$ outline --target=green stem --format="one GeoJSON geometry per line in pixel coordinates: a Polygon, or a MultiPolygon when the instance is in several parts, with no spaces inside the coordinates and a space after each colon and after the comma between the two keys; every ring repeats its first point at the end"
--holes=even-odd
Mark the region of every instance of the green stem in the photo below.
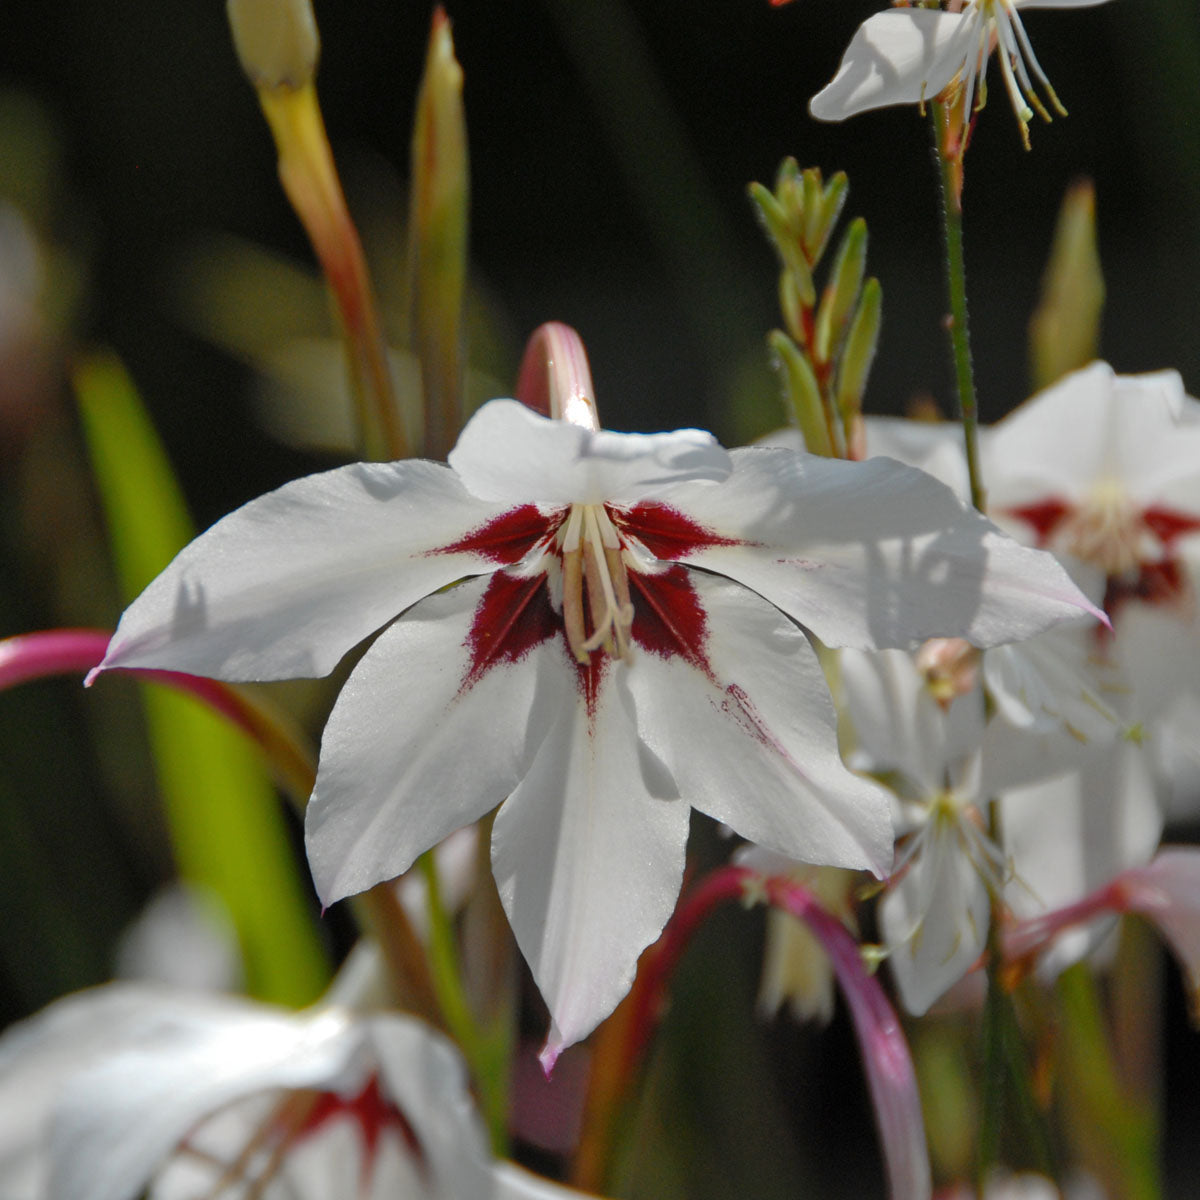
{"type": "Polygon", "coordinates": [[[429,850],[419,858],[418,864],[426,885],[429,922],[429,954],[435,991],[448,1028],[470,1066],[488,1127],[493,1151],[498,1156],[506,1156],[508,1151],[507,1120],[507,1060],[508,1040],[506,1036],[490,1036],[479,1027],[467,998],[454,928],[443,902],[439,874],[434,852],[429,850]]]}
{"type": "Polygon", "coordinates": [[[946,105],[935,101],[930,104],[936,154],[940,170],[943,228],[946,257],[949,309],[948,329],[959,404],[959,415],[963,426],[972,504],[982,512],[985,507],[985,497],[980,470],[978,446],[978,414],[970,345],[966,292],[961,199],[961,162],[958,149],[950,146],[945,131],[949,128],[950,115],[946,105]]]}
{"type": "MultiPolygon", "coordinates": [[[[1022,1159],[1031,1162],[1051,1178],[1057,1177],[1054,1149],[1045,1117],[1033,1093],[1029,1057],[1011,993],[1005,985],[1001,933],[1005,910],[1002,894],[992,890],[987,950],[987,993],[983,1015],[982,1044],[983,1071],[982,1104],[978,1154],[978,1193],[983,1196],[990,1172],[1004,1160],[1004,1133],[1008,1129],[1018,1141],[1022,1159]]],[[[996,846],[1004,844],[999,801],[992,799],[988,803],[988,835],[996,846]]]]}
{"type": "Polygon", "coordinates": [[[983,1058],[982,1111],[979,1141],[978,1192],[983,1196],[991,1170],[1003,1162],[1006,1152],[1015,1151],[1021,1162],[1030,1164],[1053,1179],[1058,1177],[1056,1158],[1045,1117],[1034,1096],[1031,1084],[1031,1066],[1011,994],[1006,990],[1000,977],[999,935],[989,934],[988,988],[983,1017],[983,1058]]]}
{"type": "Polygon", "coordinates": [[[1133,1094],[1117,1070],[1097,985],[1084,963],[1069,967],[1058,979],[1057,992],[1061,1015],[1060,1038],[1062,1085],[1074,1121],[1075,1133],[1093,1167],[1115,1195],[1131,1200],[1160,1200],[1163,1194],[1158,1161],[1158,1133],[1154,1105],[1133,1094]]]}

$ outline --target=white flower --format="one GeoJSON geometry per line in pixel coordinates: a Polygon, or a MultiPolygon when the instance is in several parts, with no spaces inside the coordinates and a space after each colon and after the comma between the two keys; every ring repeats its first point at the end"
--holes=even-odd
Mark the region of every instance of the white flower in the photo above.
{"type": "Polygon", "coordinates": [[[184,1200],[219,1195],[225,1200],[320,1200],[352,1196],[367,1200],[544,1200],[578,1195],[490,1158],[458,1054],[449,1043],[413,1018],[392,1014],[361,1016],[331,1004],[298,1014],[232,997],[145,985],[113,984],[67,997],[6,1032],[0,1040],[0,1187],[7,1200],[130,1200],[144,1193],[152,1200],[184,1200]]]}
{"type": "Polygon", "coordinates": [[[494,1190],[492,1167],[457,1054],[449,1044],[413,1019],[388,1015],[360,1018],[343,1009],[327,1007],[296,1014],[231,997],[133,984],[108,986],[68,997],[8,1032],[0,1042],[0,1109],[4,1114],[0,1159],[4,1180],[18,1197],[64,1200],[130,1200],[148,1188],[154,1200],[205,1193],[227,1176],[230,1196],[404,1195],[429,1200],[488,1200],[494,1190]]]}
{"type": "Polygon", "coordinates": [[[858,744],[852,762],[884,774],[894,787],[896,832],[909,838],[879,906],[879,921],[889,963],[906,1009],[919,1016],[970,969],[983,953],[990,916],[989,886],[998,892],[1005,872],[1003,857],[987,835],[978,806],[979,749],[984,729],[982,694],[978,687],[945,706],[938,703],[910,656],[897,650],[868,654],[844,650],[839,658],[847,705],[858,744]]]}
{"type": "Polygon", "coordinates": [[[419,854],[504,801],[493,826],[492,859],[504,907],[553,1017],[547,1056],[587,1034],[627,992],[640,951],[659,935],[680,889],[690,806],[799,861],[887,871],[892,838],[884,793],[846,771],[837,753],[834,710],[803,626],[831,645],[902,646],[933,634],[962,635],[980,646],[1026,636],[1090,607],[1051,558],[1015,545],[930,478],[893,462],[839,463],[771,448],[727,452],[698,430],[646,436],[599,432],[590,401],[572,406],[573,420],[550,420],[511,400],[489,402],[470,421],[446,465],[421,461],[348,466],[294,482],[239,509],[185,549],[124,615],[102,667],[154,666],[241,680],[324,674],[363,637],[386,625],[351,675],[327,724],[307,827],[308,858],[326,904],[404,872],[419,854]]]}
{"type": "MultiPolygon", "coordinates": [[[[1030,918],[1075,902],[1124,869],[1144,866],[1156,852],[1162,830],[1162,816],[1142,747],[1121,739],[1093,749],[1076,768],[1033,784],[1008,789],[1001,796],[1001,820],[1005,849],[1014,867],[1004,896],[1014,917],[1030,918]]],[[[1108,925],[1072,931],[1062,936],[1040,964],[1043,975],[1050,978],[1099,946],[1112,926],[1108,925]]]]}
{"type": "Polygon", "coordinates": [[[1027,144],[1027,123],[1036,113],[1049,120],[1049,110],[1038,93],[1039,87],[1052,108],[1066,115],[1036,57],[1017,10],[1023,8],[1071,8],[1097,5],[1107,0],[966,0],[959,12],[908,6],[870,16],[856,31],[833,80],[812,99],[809,112],[818,119],[836,121],[870,109],[897,104],[924,103],[953,88],[963,90],[964,112],[970,114],[986,100],[986,68],[992,48],[998,48],[1001,74],[1027,144]]]}
{"type": "MultiPolygon", "coordinates": [[[[1013,532],[1062,556],[1102,601],[1115,629],[1119,663],[1132,679],[1143,717],[1154,718],[1183,693],[1196,694],[1200,655],[1200,624],[1196,619],[1195,576],[1200,556],[1200,426],[1191,415],[1194,406],[1175,371],[1123,377],[1099,361],[1037,395],[994,426],[987,442],[984,465],[991,514],[1013,532]]],[[[1102,636],[1095,649],[1106,649],[1102,636]]]]}

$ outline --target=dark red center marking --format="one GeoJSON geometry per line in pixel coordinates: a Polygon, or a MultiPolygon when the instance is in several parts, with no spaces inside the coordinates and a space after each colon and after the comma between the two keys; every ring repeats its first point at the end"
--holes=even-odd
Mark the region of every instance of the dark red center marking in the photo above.
{"type": "MultiPolygon", "coordinates": [[[[470,660],[460,691],[470,690],[493,666],[518,663],[541,644],[558,639],[576,674],[589,714],[593,715],[609,658],[601,649],[591,653],[588,663],[578,663],[568,647],[561,613],[551,605],[546,572],[522,577],[500,569],[489,577],[477,606],[466,640],[470,660]]],[[[658,573],[628,572],[635,612],[631,633],[635,651],[682,659],[712,679],[707,653],[707,615],[686,568],[671,564],[658,573]]],[[[608,510],[621,535],[638,539],[650,553],[668,562],[710,546],[740,544],[710,532],[676,511],[660,504],[644,503],[628,510],[608,510]]],[[[520,561],[533,547],[551,537],[563,518],[562,512],[548,517],[529,505],[502,515],[442,550],[475,552],[507,565],[520,561]]]]}
{"type": "Polygon", "coordinates": [[[474,553],[492,563],[511,565],[519,561],[536,545],[547,538],[555,531],[565,515],[563,510],[546,515],[535,505],[529,504],[516,507],[501,514],[472,530],[456,541],[445,546],[430,550],[428,554],[474,553]]]}
{"type": "Polygon", "coordinates": [[[320,1094],[295,1135],[297,1139],[314,1136],[330,1122],[337,1119],[350,1119],[360,1134],[364,1157],[362,1183],[364,1191],[369,1182],[381,1137],[389,1130],[401,1138],[408,1152],[423,1171],[426,1167],[424,1151],[410,1123],[404,1115],[382,1092],[377,1075],[373,1074],[358,1094],[349,1098],[326,1092],[320,1094]]]}
{"type": "Polygon", "coordinates": [[[629,578],[635,605],[632,639],[637,649],[665,658],[680,657],[710,678],[712,674],[707,657],[707,614],[684,566],[674,565],[661,573],[649,574],[630,571],[629,578]]]}
{"type": "Polygon", "coordinates": [[[1060,499],[1049,499],[1032,504],[1001,510],[1008,515],[1025,523],[1031,527],[1038,545],[1043,547],[1047,545],[1061,523],[1073,510],[1073,506],[1060,499]]]}
{"type": "Polygon", "coordinates": [[[460,690],[468,690],[491,668],[500,663],[514,663],[521,660],[535,647],[559,635],[565,636],[561,615],[553,610],[549,597],[546,575],[543,571],[528,577],[517,577],[502,569],[491,575],[476,609],[467,638],[471,664],[460,690]]]}
{"type": "MultiPolygon", "coordinates": [[[[1103,604],[1104,611],[1114,624],[1123,608],[1132,602],[1159,607],[1178,606],[1184,610],[1193,597],[1190,580],[1177,559],[1171,558],[1158,562],[1141,564],[1137,571],[1127,576],[1111,576],[1107,579],[1103,604]]],[[[1099,640],[1103,641],[1112,634],[1102,626],[1097,626],[1096,633],[1099,640]]]]}
{"type": "MultiPolygon", "coordinates": [[[[1140,513],[1140,525],[1160,543],[1164,555],[1161,559],[1139,563],[1136,570],[1120,575],[1108,575],[1102,607],[1111,620],[1115,621],[1123,608],[1131,603],[1161,606],[1185,604],[1191,596],[1190,582],[1174,555],[1174,543],[1180,538],[1200,531],[1200,518],[1162,506],[1153,506],[1140,513]]],[[[1073,506],[1060,499],[1053,498],[1033,504],[1006,509],[1007,514],[1024,522],[1032,528],[1039,546],[1048,547],[1065,519],[1075,511],[1073,506]]],[[[1112,634],[1102,626],[1097,626],[1096,638],[1105,642],[1112,634]]]]}
{"type": "Polygon", "coordinates": [[[1174,510],[1155,506],[1145,510],[1142,515],[1142,522],[1155,536],[1166,550],[1170,550],[1175,540],[1180,537],[1200,531],[1200,518],[1174,510]]]}
{"type": "Polygon", "coordinates": [[[657,502],[643,501],[628,509],[610,508],[608,513],[618,530],[635,538],[656,558],[667,561],[677,561],[699,551],[715,546],[731,546],[745,544],[738,539],[722,536],[700,525],[676,510],[657,502]]]}

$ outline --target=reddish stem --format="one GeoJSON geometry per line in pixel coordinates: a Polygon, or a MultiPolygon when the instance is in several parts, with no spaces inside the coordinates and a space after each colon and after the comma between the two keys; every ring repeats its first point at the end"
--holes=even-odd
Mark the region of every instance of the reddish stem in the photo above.
{"type": "MultiPolygon", "coordinates": [[[[310,757],[274,715],[270,715],[232,686],[214,680],[168,670],[139,668],[120,669],[122,673],[159,683],[194,697],[241,729],[265,751],[290,790],[303,802],[313,787],[314,772],[310,757]]],[[[85,685],[92,685],[112,635],[106,631],[90,629],[62,629],[15,636],[0,641],[0,691],[36,679],[69,674],[86,674],[85,685]]]]}
{"type": "Polygon", "coordinates": [[[621,1044],[617,1069],[603,1072],[600,1093],[589,1096],[587,1123],[572,1182],[595,1189],[603,1185],[603,1167],[609,1156],[619,1101],[626,1092],[662,1014],[668,982],[695,932],[721,903],[733,899],[750,902],[759,898],[805,922],[825,948],[849,1007],[862,1054],[881,1135],[892,1200],[920,1200],[931,1193],[930,1172],[915,1073],[899,1021],[878,982],[866,971],[857,942],[841,922],[825,910],[807,888],[785,877],[764,877],[743,866],[725,866],[711,873],[684,897],[660,939],[643,957],[632,992],[617,1016],[621,1044]]]}

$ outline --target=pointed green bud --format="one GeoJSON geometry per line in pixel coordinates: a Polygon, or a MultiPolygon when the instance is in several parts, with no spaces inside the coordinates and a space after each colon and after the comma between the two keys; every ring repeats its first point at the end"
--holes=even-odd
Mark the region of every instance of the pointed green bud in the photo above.
{"type": "Polygon", "coordinates": [[[834,455],[820,389],[811,364],[803,351],[783,331],[775,330],[768,335],[768,342],[782,375],[785,394],[810,452],[827,457],[834,455]]]}
{"type": "Polygon", "coordinates": [[[864,273],[867,247],[867,228],[865,220],[857,217],[848,228],[841,242],[829,282],[824,290],[816,318],[813,351],[815,360],[820,363],[830,363],[844,335],[846,325],[858,299],[864,273]]]}
{"type": "Polygon", "coordinates": [[[799,229],[803,211],[803,197],[802,174],[796,159],[791,156],[783,160],[777,173],[774,193],[782,206],[794,230],[799,229]]]}
{"type": "Polygon", "coordinates": [[[779,290],[779,299],[785,327],[789,335],[800,345],[807,346],[809,341],[810,333],[805,317],[811,310],[813,297],[804,298],[801,294],[794,275],[786,270],[780,273],[779,290]]]}
{"type": "Polygon", "coordinates": [[[760,183],[752,181],[748,186],[748,196],[756,208],[756,212],[772,244],[782,256],[780,246],[793,239],[788,215],[777,196],[760,183]]]}
{"type": "Polygon", "coordinates": [[[297,89],[312,81],[315,74],[320,48],[318,33],[310,0],[227,0],[227,13],[237,54],[244,72],[256,88],[273,90],[281,88],[297,89]]]}
{"type": "Polygon", "coordinates": [[[795,225],[778,197],[758,183],[750,183],[748,190],[749,196],[777,253],[786,272],[793,277],[795,289],[806,307],[811,307],[815,302],[816,294],[809,265],[804,256],[795,225]]]}
{"type": "Polygon", "coordinates": [[[1043,279],[1041,299],[1029,326],[1031,370],[1035,390],[1045,387],[1096,357],[1105,289],[1096,241],[1095,194],[1091,181],[1082,181],[1069,188],[1060,210],[1048,265],[1043,279]]]}
{"type": "Polygon", "coordinates": [[[454,444],[461,423],[464,370],[463,333],[463,306],[466,284],[468,227],[468,165],[466,124],[462,98],[463,72],[455,57],[450,23],[440,6],[434,12],[423,80],[419,92],[411,154],[410,249],[412,292],[413,344],[420,360],[425,417],[425,455],[442,459],[454,444]]]}
{"type": "Polygon", "coordinates": [[[810,261],[815,264],[824,253],[833,230],[841,214],[848,192],[848,178],[844,172],[837,172],[825,187],[820,204],[820,218],[816,235],[807,245],[810,261]]]}
{"type": "Polygon", "coordinates": [[[802,240],[808,260],[815,265],[819,258],[819,254],[813,254],[813,248],[820,244],[822,231],[822,212],[824,196],[824,187],[820,170],[816,168],[808,168],[802,174],[803,198],[803,215],[804,219],[802,240]]]}
{"type": "Polygon", "coordinates": [[[852,318],[839,362],[835,398],[835,404],[849,442],[854,420],[861,412],[863,395],[877,346],[881,320],[882,290],[878,280],[872,277],[863,286],[858,305],[852,318]]]}

